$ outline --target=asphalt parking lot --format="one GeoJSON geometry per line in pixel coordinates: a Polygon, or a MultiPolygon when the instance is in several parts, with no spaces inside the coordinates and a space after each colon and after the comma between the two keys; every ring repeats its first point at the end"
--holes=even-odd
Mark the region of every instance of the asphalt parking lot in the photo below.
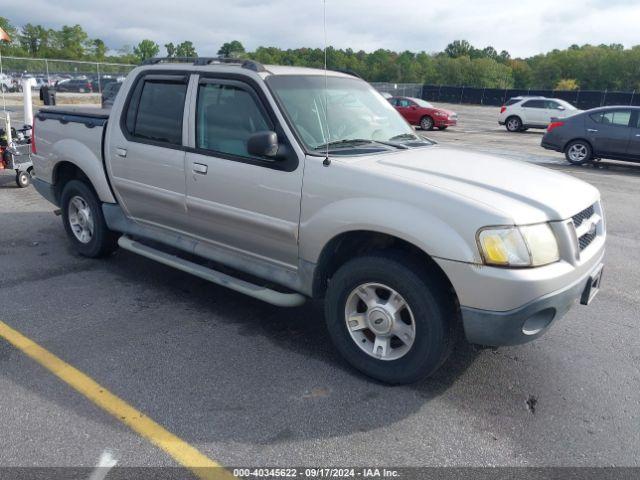
{"type": "MultiPolygon", "coordinates": [[[[497,108],[454,105],[460,116],[459,127],[427,133],[438,142],[542,164],[582,179],[601,189],[608,226],[608,243],[603,288],[591,306],[577,306],[545,336],[530,345],[481,351],[460,341],[452,357],[435,377],[414,386],[388,387],[369,380],[350,369],[333,350],[325,329],[320,306],[312,303],[291,310],[273,307],[124,251],[99,261],[78,257],[69,248],[60,219],[33,188],[17,189],[12,175],[0,174],[0,320],[67,362],[212,459],[227,466],[640,466],[640,237],[640,166],[604,161],[602,168],[568,166],[559,154],[540,149],[541,131],[510,134],[496,123],[497,108]]],[[[178,466],[171,457],[90,402],[17,349],[0,339],[0,466],[95,466],[102,453],[109,450],[120,466],[178,466]]]]}

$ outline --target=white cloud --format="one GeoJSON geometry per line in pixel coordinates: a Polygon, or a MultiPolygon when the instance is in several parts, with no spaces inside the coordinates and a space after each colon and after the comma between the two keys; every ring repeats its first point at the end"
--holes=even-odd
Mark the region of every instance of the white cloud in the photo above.
{"type": "MultiPolygon", "coordinates": [[[[519,2],[492,0],[477,1],[453,0],[438,3],[403,0],[327,0],[327,26],[329,43],[337,47],[371,51],[378,48],[419,51],[440,51],[454,39],[466,39],[478,47],[491,45],[499,51],[505,49],[515,56],[525,56],[575,44],[623,43],[627,47],[637,41],[637,26],[640,19],[640,2],[633,0],[523,0],[519,2]]],[[[26,10],[14,2],[4,6],[1,13],[17,25],[32,23],[57,28],[64,24],[81,24],[92,37],[100,37],[112,48],[135,44],[143,38],[149,38],[160,44],[190,40],[194,42],[200,55],[215,55],[222,42],[238,38],[249,50],[261,45],[291,48],[304,46],[319,47],[323,43],[322,0],[273,0],[269,2],[253,0],[192,0],[180,2],[163,0],[110,0],[106,2],[88,2],[84,0],[31,0],[26,10]]]]}

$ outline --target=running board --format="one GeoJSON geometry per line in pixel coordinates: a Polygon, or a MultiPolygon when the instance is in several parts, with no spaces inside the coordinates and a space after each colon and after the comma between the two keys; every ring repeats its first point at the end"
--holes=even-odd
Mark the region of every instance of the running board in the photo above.
{"type": "Polygon", "coordinates": [[[294,307],[302,305],[306,300],[303,295],[296,293],[283,293],[236,278],[151,247],[141,243],[123,234],[117,241],[120,247],[163,264],[197,276],[203,279],[277,306],[286,307],[294,307]]]}

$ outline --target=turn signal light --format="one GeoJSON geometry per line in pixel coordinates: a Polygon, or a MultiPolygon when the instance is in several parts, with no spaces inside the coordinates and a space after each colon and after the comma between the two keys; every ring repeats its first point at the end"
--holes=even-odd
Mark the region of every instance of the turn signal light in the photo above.
{"type": "Polygon", "coordinates": [[[549,133],[554,130],[554,129],[565,125],[565,123],[561,121],[556,121],[558,122],[553,122],[549,124],[547,129],[547,133],[549,133]]]}

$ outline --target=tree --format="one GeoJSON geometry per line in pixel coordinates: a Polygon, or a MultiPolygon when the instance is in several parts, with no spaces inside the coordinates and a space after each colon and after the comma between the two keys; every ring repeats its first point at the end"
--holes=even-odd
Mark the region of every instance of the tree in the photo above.
{"type": "Polygon", "coordinates": [[[165,44],[165,48],[167,52],[167,56],[170,58],[175,57],[176,53],[176,47],[172,42],[168,42],[170,43],[165,44]]]}
{"type": "Polygon", "coordinates": [[[142,62],[146,60],[157,56],[160,49],[158,45],[154,41],[147,39],[143,39],[133,50],[134,55],[142,62]]]}
{"type": "Polygon", "coordinates": [[[60,58],[75,59],[83,58],[84,56],[90,48],[90,42],[88,34],[83,29],[80,25],[69,26],[65,25],[60,31],[55,31],[53,37],[55,52],[60,58]]]}
{"type": "Polygon", "coordinates": [[[445,47],[444,53],[448,56],[452,58],[458,58],[464,56],[471,56],[471,54],[474,49],[468,41],[464,40],[456,40],[445,47]]]}
{"type": "Polygon", "coordinates": [[[197,57],[197,53],[191,41],[184,41],[176,46],[175,55],[178,57],[182,57],[193,58],[197,57]]]}
{"type": "Polygon", "coordinates": [[[93,55],[96,60],[100,61],[104,61],[106,56],[107,47],[103,40],[99,39],[95,39],[92,41],[93,47],[93,55]]]}
{"type": "Polygon", "coordinates": [[[217,53],[221,56],[226,57],[238,57],[245,53],[245,49],[241,42],[236,40],[232,40],[234,41],[224,43],[220,48],[217,53]]]}
{"type": "Polygon", "coordinates": [[[576,79],[562,79],[555,85],[555,90],[571,90],[571,91],[579,89],[579,85],[576,79]]]}

